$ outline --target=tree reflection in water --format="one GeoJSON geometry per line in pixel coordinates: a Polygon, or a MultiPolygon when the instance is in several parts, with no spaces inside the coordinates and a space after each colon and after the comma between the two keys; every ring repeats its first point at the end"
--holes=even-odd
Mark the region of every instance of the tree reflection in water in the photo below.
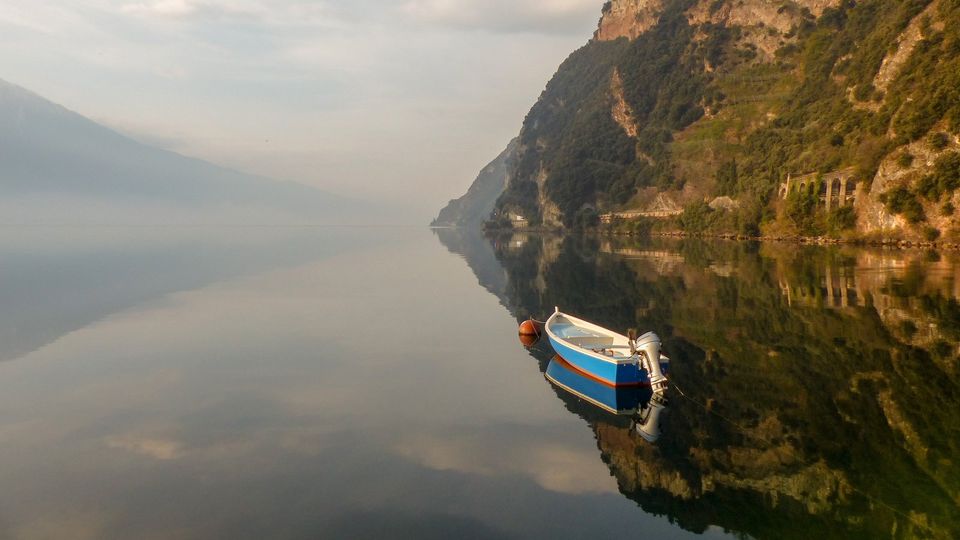
{"type": "MultiPolygon", "coordinates": [[[[953,537],[960,533],[960,382],[958,371],[960,331],[960,263],[957,255],[908,251],[663,239],[639,240],[525,234],[487,237],[455,229],[436,233],[448,248],[464,256],[482,283],[520,320],[549,313],[556,306],[612,329],[640,328],[661,334],[671,360],[671,379],[685,394],[673,392],[660,439],[653,444],[636,434],[630,416],[616,416],[556,386],[557,394],[569,410],[585,419],[595,434],[601,458],[617,478],[621,492],[648,512],[665,515],[689,531],[704,531],[712,525],[760,538],[858,537],[953,537]]],[[[545,343],[530,351],[545,372],[553,354],[545,343]]]]}

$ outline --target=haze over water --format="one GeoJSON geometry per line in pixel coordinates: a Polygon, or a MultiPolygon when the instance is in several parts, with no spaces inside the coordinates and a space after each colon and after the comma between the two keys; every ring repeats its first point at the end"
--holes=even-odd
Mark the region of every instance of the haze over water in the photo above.
{"type": "Polygon", "coordinates": [[[960,329],[960,260],[953,254],[722,243],[608,240],[528,235],[489,238],[457,230],[317,228],[39,228],[11,227],[0,230],[0,484],[0,536],[17,538],[616,537],[848,537],[957,535],[960,493],[960,381],[957,370],[960,329]],[[629,418],[611,415],[549,383],[542,375],[552,355],[544,343],[528,352],[516,340],[517,319],[547,314],[555,306],[612,328],[654,330],[664,337],[678,394],[672,391],[660,439],[651,444],[637,435],[629,418]]]}

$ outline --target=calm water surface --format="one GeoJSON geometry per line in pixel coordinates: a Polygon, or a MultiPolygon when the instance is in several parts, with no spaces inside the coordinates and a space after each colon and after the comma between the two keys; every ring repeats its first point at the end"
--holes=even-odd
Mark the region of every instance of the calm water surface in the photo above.
{"type": "Polygon", "coordinates": [[[697,242],[623,241],[522,235],[490,238],[452,230],[243,228],[122,229],[0,228],[0,538],[438,538],[567,537],[952,537],[960,532],[960,303],[960,261],[948,254],[697,242]],[[615,416],[545,379],[552,355],[544,343],[526,351],[516,339],[516,320],[550,312],[554,305],[613,328],[655,330],[666,340],[674,383],[655,438],[641,436],[642,412],[615,416]]]}

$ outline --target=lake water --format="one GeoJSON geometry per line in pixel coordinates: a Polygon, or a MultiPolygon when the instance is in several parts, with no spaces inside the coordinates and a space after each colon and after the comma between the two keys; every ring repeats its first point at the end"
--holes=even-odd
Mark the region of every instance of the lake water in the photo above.
{"type": "Polygon", "coordinates": [[[960,260],[954,254],[663,240],[638,241],[528,235],[492,237],[452,230],[264,228],[13,228],[0,231],[0,538],[255,538],[752,537],[759,538],[942,537],[960,535],[960,260]],[[674,386],[651,429],[646,395],[635,412],[616,416],[546,380],[544,371],[558,369],[546,344],[527,350],[517,340],[517,320],[549,314],[554,306],[612,328],[654,330],[664,338],[674,386]]]}

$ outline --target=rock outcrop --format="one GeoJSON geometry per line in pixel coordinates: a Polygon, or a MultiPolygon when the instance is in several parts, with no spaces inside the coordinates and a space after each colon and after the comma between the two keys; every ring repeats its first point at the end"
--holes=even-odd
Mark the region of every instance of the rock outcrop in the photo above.
{"type": "Polygon", "coordinates": [[[663,7],[663,2],[659,0],[612,0],[603,5],[603,14],[594,37],[599,41],[609,41],[621,38],[634,39],[656,24],[663,7]]]}
{"type": "MultiPolygon", "coordinates": [[[[857,203],[858,230],[865,234],[887,236],[895,235],[918,241],[923,240],[920,227],[911,226],[907,218],[890,210],[884,202],[885,196],[894,190],[900,188],[910,191],[915,190],[924,177],[934,172],[938,159],[946,155],[960,151],[960,140],[954,136],[946,136],[946,145],[942,148],[934,148],[927,139],[905,145],[889,153],[881,163],[870,187],[869,194],[857,203]],[[903,156],[909,156],[909,163],[903,160],[903,156]]],[[[949,204],[960,209],[960,190],[942,200],[928,201],[921,197],[916,199],[923,209],[924,226],[933,228],[938,231],[953,232],[957,224],[955,215],[944,215],[942,206],[949,204]]]]}
{"type": "Polygon", "coordinates": [[[624,94],[623,82],[619,70],[615,69],[611,78],[611,93],[614,101],[611,113],[614,119],[629,137],[636,138],[640,132],[632,109],[626,101],[624,94]]]}
{"type": "Polygon", "coordinates": [[[919,15],[912,20],[907,29],[903,31],[897,39],[896,48],[885,57],[874,80],[874,86],[881,91],[886,91],[890,84],[894,80],[906,63],[923,37],[923,28],[925,23],[929,25],[941,3],[937,0],[932,3],[919,15]]]}

